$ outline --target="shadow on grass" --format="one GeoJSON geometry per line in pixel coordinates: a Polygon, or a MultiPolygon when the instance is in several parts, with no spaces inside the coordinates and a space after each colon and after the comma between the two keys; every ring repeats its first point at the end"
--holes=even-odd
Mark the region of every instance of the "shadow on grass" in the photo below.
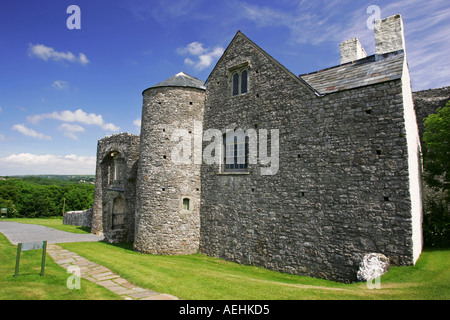
{"type": "Polygon", "coordinates": [[[85,227],[80,226],[76,227],[76,229],[87,233],[91,233],[91,228],[89,227],[85,227]]]}
{"type": "Polygon", "coordinates": [[[133,252],[137,252],[133,250],[133,243],[135,242],[131,242],[113,243],[109,243],[104,240],[101,242],[113,247],[121,248],[122,249],[133,252]]]}

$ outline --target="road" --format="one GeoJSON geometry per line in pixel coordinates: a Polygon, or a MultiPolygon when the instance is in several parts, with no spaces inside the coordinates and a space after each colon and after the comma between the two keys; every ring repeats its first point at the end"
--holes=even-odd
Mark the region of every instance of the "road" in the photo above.
{"type": "Polygon", "coordinates": [[[25,224],[21,223],[0,221],[0,233],[6,236],[11,243],[15,245],[19,243],[42,241],[46,240],[48,244],[76,242],[94,242],[103,240],[104,236],[99,236],[92,234],[78,234],[66,232],[43,226],[39,225],[25,224]]]}

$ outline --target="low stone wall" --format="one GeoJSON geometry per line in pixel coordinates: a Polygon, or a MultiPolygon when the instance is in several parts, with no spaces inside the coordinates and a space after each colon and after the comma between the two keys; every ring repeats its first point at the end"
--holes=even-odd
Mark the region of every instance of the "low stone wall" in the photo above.
{"type": "Polygon", "coordinates": [[[89,209],[81,211],[73,211],[65,213],[63,217],[63,224],[68,225],[72,225],[86,227],[91,227],[92,213],[92,208],[89,209]]]}

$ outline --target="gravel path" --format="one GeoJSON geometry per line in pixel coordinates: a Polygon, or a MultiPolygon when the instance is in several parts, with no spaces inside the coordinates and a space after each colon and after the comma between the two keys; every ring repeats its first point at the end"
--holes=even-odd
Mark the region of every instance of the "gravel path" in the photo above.
{"type": "Polygon", "coordinates": [[[39,241],[43,241],[47,240],[48,244],[75,242],[90,242],[101,241],[105,237],[92,234],[77,234],[66,232],[43,226],[13,222],[0,221],[0,233],[4,234],[12,244],[16,245],[20,243],[39,241]]]}

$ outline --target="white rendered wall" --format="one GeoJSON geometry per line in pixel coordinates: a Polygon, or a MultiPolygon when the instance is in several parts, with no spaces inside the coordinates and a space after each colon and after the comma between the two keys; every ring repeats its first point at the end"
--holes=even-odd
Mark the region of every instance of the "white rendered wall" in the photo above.
{"type": "Polygon", "coordinates": [[[423,244],[422,233],[422,196],[421,173],[421,168],[422,164],[420,160],[419,153],[421,151],[420,142],[413,101],[409,70],[406,57],[405,55],[402,80],[403,84],[403,97],[405,124],[406,130],[408,156],[410,193],[411,201],[412,229],[413,257],[413,263],[415,264],[421,253],[423,244]]]}

